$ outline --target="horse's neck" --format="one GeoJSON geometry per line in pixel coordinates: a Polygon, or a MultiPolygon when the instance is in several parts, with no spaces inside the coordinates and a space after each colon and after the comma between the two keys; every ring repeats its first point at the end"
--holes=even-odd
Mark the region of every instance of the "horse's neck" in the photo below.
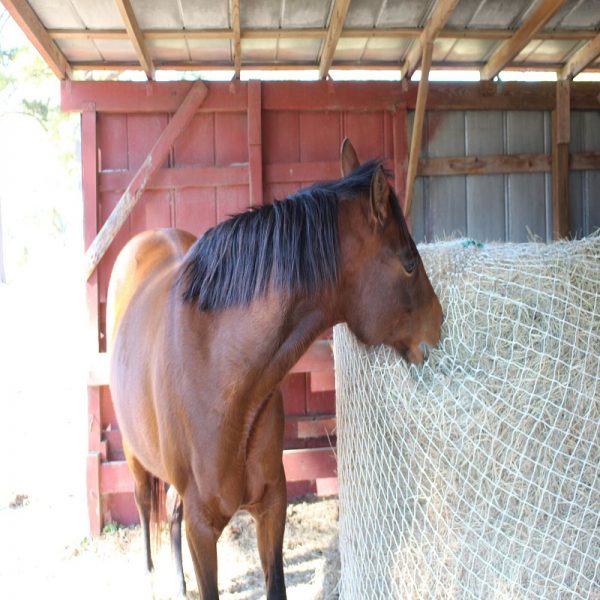
{"type": "Polygon", "coordinates": [[[259,385],[262,391],[270,392],[284,377],[319,335],[338,321],[331,293],[326,293],[303,299],[272,295],[251,307],[248,315],[232,315],[238,322],[236,346],[237,352],[248,357],[247,369],[261,374],[259,385]]]}

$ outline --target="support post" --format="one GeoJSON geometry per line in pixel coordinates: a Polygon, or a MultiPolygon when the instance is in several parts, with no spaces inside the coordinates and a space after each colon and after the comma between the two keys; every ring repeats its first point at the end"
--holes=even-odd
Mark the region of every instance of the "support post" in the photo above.
{"type": "Polygon", "coordinates": [[[418,88],[411,142],[410,152],[406,182],[406,198],[404,211],[405,217],[409,222],[411,216],[413,191],[418,165],[422,134],[429,83],[429,72],[431,66],[433,43],[429,42],[423,46],[423,54],[421,64],[421,77],[418,88]]]}
{"type": "Polygon", "coordinates": [[[248,126],[248,157],[249,179],[249,200],[250,206],[257,206],[263,204],[263,175],[262,171],[263,167],[262,150],[262,89],[261,82],[257,80],[255,81],[250,81],[248,85],[248,110],[247,114],[248,126]]]}
{"type": "Polygon", "coordinates": [[[204,83],[197,81],[193,85],[185,98],[164,130],[120,199],[117,205],[88,249],[85,256],[85,279],[89,279],[120,229],[142,195],[149,181],[167,157],[171,147],[179,135],[186,127],[208,93],[208,89],[204,83]]]}
{"type": "Polygon", "coordinates": [[[569,154],[570,132],[570,83],[567,79],[556,83],[556,106],[552,114],[552,231],[553,239],[559,239],[568,236],[570,231],[569,218],[569,154]]]}
{"type": "Polygon", "coordinates": [[[392,118],[393,136],[394,174],[396,193],[403,211],[406,200],[406,184],[408,149],[408,116],[406,106],[404,105],[396,108],[392,118]]]}

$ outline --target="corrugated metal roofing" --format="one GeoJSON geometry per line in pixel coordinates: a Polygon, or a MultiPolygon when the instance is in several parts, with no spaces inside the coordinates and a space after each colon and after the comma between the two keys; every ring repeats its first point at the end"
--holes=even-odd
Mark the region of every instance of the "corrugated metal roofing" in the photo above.
{"type": "MultiPolygon", "coordinates": [[[[327,35],[339,11],[346,12],[341,24],[341,35],[335,41],[330,68],[388,68],[400,70],[410,50],[418,41],[434,12],[445,4],[454,6],[435,40],[432,67],[481,68],[506,40],[526,24],[538,7],[548,5],[548,19],[505,67],[514,68],[560,70],[576,52],[596,36],[600,27],[600,0],[415,0],[116,0],[29,0],[29,5],[72,69],[119,69],[140,68],[140,60],[117,4],[130,5],[154,69],[198,69],[235,68],[236,24],[235,12],[239,6],[240,68],[319,68],[326,48],[327,35]]],[[[18,3],[8,0],[1,0],[12,13],[18,3]]],[[[598,66],[596,54],[590,64],[598,66]]]]}

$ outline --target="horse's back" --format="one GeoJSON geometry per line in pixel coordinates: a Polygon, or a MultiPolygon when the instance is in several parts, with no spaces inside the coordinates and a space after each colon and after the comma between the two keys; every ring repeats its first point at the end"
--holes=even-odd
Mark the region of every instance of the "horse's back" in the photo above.
{"type": "Polygon", "coordinates": [[[112,346],[117,330],[123,316],[133,297],[140,288],[145,285],[175,261],[180,261],[197,239],[192,234],[182,230],[171,228],[165,228],[146,231],[137,235],[127,243],[118,256],[111,274],[107,295],[107,312],[106,329],[109,349],[112,346]]]}

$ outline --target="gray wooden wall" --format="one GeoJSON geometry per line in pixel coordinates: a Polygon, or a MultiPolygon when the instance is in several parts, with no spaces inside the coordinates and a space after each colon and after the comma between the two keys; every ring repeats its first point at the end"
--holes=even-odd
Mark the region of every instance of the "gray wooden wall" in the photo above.
{"type": "MultiPolygon", "coordinates": [[[[545,241],[552,240],[552,206],[550,173],[514,173],[516,174],[418,177],[416,182],[413,210],[413,230],[416,241],[432,241],[454,237],[466,237],[482,241],[528,241],[533,238],[545,241]]],[[[496,154],[551,154],[551,113],[542,111],[430,111],[427,116],[423,134],[422,157],[436,157],[496,154]]],[[[570,171],[570,219],[572,235],[579,237],[589,234],[600,226],[600,171],[570,171]]],[[[571,152],[600,151],[600,111],[583,112],[572,111],[571,152]]],[[[412,128],[412,114],[408,120],[412,128]]]]}

